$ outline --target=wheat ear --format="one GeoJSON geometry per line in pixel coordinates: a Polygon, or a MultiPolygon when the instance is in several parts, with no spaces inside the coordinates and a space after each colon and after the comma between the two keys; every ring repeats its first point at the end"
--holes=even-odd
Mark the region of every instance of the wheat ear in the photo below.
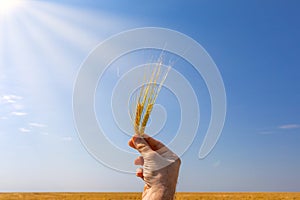
{"type": "Polygon", "coordinates": [[[132,116],[134,129],[135,133],[141,136],[143,136],[146,126],[152,111],[154,105],[160,91],[164,82],[165,82],[167,76],[170,70],[170,66],[164,73],[162,69],[161,70],[162,64],[161,58],[158,63],[154,63],[154,68],[149,79],[146,78],[146,73],[144,76],[144,83],[140,89],[138,96],[136,100],[135,112],[132,112],[132,116]]]}

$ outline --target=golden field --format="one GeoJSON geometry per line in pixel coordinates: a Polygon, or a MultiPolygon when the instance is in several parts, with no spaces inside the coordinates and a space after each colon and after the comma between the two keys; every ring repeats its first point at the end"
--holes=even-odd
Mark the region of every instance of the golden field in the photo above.
{"type": "MultiPolygon", "coordinates": [[[[59,199],[66,200],[137,200],[141,199],[141,193],[0,193],[0,200],[51,200],[59,199]]],[[[262,200],[264,199],[271,200],[275,200],[294,199],[292,200],[300,199],[300,193],[286,193],[282,192],[274,193],[258,193],[254,192],[248,193],[212,193],[208,192],[198,193],[185,193],[181,192],[176,194],[176,200],[206,200],[223,199],[228,200],[243,199],[241,200],[256,199],[262,200]]]]}

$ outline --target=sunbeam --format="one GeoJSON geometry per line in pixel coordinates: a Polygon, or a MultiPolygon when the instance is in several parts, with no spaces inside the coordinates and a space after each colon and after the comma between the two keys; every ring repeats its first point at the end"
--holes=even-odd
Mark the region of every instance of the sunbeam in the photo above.
{"type": "MultiPolygon", "coordinates": [[[[88,54],[97,44],[108,36],[124,29],[130,22],[123,19],[101,13],[92,12],[69,5],[43,1],[8,1],[4,3],[0,0],[0,97],[4,95],[13,95],[22,96],[22,109],[17,105],[10,105],[0,100],[0,107],[1,111],[0,122],[6,122],[0,124],[0,130],[10,134],[3,134],[0,141],[1,148],[7,147],[7,145],[21,156],[30,160],[30,151],[39,152],[34,155],[44,159],[40,152],[50,151],[45,148],[55,148],[58,152],[63,147],[61,142],[67,142],[73,144],[75,140],[68,140],[73,137],[74,131],[72,123],[72,87],[78,70],[82,62],[88,54]],[[41,127],[42,131],[32,126],[31,122],[46,124],[46,127],[41,127]],[[20,145],[28,145],[26,150],[19,152],[20,145]]],[[[6,164],[14,172],[18,171],[19,160],[15,160],[6,164]]],[[[20,176],[16,187],[25,188],[22,184],[22,180],[26,180],[25,176],[20,176]]],[[[1,150],[0,158],[6,158],[8,154],[1,150]]],[[[47,158],[57,159],[52,154],[47,158]]],[[[48,159],[43,163],[50,163],[48,159]]],[[[2,178],[8,180],[10,177],[2,178]]],[[[46,185],[41,187],[47,189],[46,185]]]]}
{"type": "MultiPolygon", "coordinates": [[[[58,81],[61,87],[70,89],[73,83],[72,81],[75,77],[78,66],[91,49],[113,31],[120,31],[122,28],[121,24],[129,24],[123,19],[119,19],[111,15],[105,16],[105,15],[78,8],[65,6],[55,3],[32,1],[27,1],[19,11],[2,21],[1,25],[1,30],[6,30],[0,32],[1,55],[8,54],[9,56],[1,56],[1,68],[5,68],[11,70],[4,66],[12,65],[18,67],[18,71],[23,72],[16,75],[15,79],[22,82],[22,86],[30,84],[33,87],[43,87],[34,83],[46,74],[53,77],[57,79],[50,81],[50,87],[45,87],[48,89],[56,86],[53,82],[58,81]],[[47,63],[43,62],[47,59],[47,63]]],[[[45,81],[43,77],[41,81],[45,81]]]]}
{"type": "Polygon", "coordinates": [[[6,15],[11,13],[12,12],[24,3],[24,1],[20,0],[1,0],[0,3],[0,15],[6,15]]]}

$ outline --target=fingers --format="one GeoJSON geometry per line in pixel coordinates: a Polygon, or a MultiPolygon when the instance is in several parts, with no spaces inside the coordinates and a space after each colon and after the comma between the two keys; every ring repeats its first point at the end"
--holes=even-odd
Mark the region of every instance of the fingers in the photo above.
{"type": "MultiPolygon", "coordinates": [[[[144,164],[144,160],[142,156],[139,156],[139,158],[138,156],[134,162],[135,165],[143,165],[144,164]]],[[[142,178],[143,179],[144,178],[143,173],[143,168],[137,168],[136,172],[136,176],[142,178]]]]}
{"type": "MultiPolygon", "coordinates": [[[[165,145],[159,141],[145,134],[144,133],[144,137],[143,137],[145,140],[150,146],[152,150],[156,151],[164,147],[165,147],[165,145]]],[[[135,136],[129,140],[128,145],[133,148],[136,149],[137,149],[134,143],[134,137],[138,137],[136,136],[135,136]]]]}
{"type": "Polygon", "coordinates": [[[138,150],[142,155],[148,153],[152,152],[153,151],[145,139],[145,138],[138,136],[133,136],[129,143],[130,146],[138,150]]]}
{"type": "Polygon", "coordinates": [[[135,165],[144,165],[144,160],[142,156],[140,156],[136,158],[134,162],[135,165]]]}
{"type": "Polygon", "coordinates": [[[136,172],[136,176],[142,178],[143,179],[144,178],[143,173],[143,169],[141,168],[137,168],[136,172]]]}
{"type": "MultiPolygon", "coordinates": [[[[129,146],[137,150],[143,155],[147,154],[151,152],[155,151],[159,154],[162,155],[167,153],[170,152],[172,153],[164,144],[157,140],[145,134],[143,135],[145,136],[141,137],[136,135],[132,137],[130,141],[128,143],[129,146]]],[[[141,163],[144,161],[140,160],[136,160],[135,162],[141,163]]]]}
{"type": "Polygon", "coordinates": [[[129,146],[135,149],[136,149],[136,148],[133,142],[133,138],[131,138],[128,143],[129,146]]]}
{"type": "Polygon", "coordinates": [[[165,147],[165,145],[159,141],[145,134],[144,137],[147,142],[150,146],[152,150],[156,151],[164,147],[165,147]]]}

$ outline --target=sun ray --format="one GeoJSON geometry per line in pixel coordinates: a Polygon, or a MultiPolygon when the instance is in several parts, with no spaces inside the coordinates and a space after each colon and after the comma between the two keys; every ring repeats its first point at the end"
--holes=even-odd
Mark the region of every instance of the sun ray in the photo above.
{"type": "MultiPolygon", "coordinates": [[[[32,47],[39,48],[42,50],[38,53],[43,58],[48,58],[47,66],[43,66],[46,67],[48,75],[55,77],[64,77],[56,80],[56,81],[60,82],[62,87],[68,89],[72,87],[72,82],[69,80],[72,80],[76,70],[76,62],[71,53],[66,53],[65,48],[57,43],[51,42],[57,39],[48,33],[47,27],[45,27],[38,21],[36,21],[34,16],[28,12],[22,16],[22,24],[21,26],[24,31],[24,36],[30,39],[32,47]]],[[[41,59],[39,62],[42,63],[41,59]]]]}
{"type": "Polygon", "coordinates": [[[42,102],[51,102],[51,105],[63,112],[65,111],[65,105],[60,104],[57,93],[69,94],[72,89],[72,85],[78,69],[79,65],[90,50],[92,48],[106,37],[106,35],[113,30],[120,30],[119,24],[125,20],[114,17],[106,16],[102,13],[101,16],[87,10],[83,10],[61,4],[50,2],[27,1],[22,8],[5,18],[0,18],[0,50],[1,54],[0,63],[0,72],[7,71],[9,76],[9,83],[17,85],[24,92],[29,96],[26,100],[34,98],[35,103],[31,102],[30,105],[41,106],[46,104],[42,102]]]}
{"type": "Polygon", "coordinates": [[[36,20],[41,22],[49,28],[49,32],[63,39],[63,42],[70,46],[74,49],[82,50],[85,54],[98,43],[107,37],[107,30],[112,31],[120,31],[124,24],[129,24],[126,20],[114,17],[110,15],[102,13],[96,13],[89,10],[80,9],[73,7],[69,7],[63,6],[59,4],[47,2],[41,2],[35,1],[30,7],[26,7],[31,14],[35,16],[36,20]],[[105,26],[105,32],[103,30],[105,26]]]}
{"type": "Polygon", "coordinates": [[[3,16],[1,17],[11,14],[13,12],[24,3],[24,1],[18,0],[1,0],[0,3],[0,17],[3,16]]]}
{"type": "Polygon", "coordinates": [[[80,50],[87,53],[90,48],[91,47],[87,46],[89,40],[97,41],[94,36],[93,36],[87,32],[73,25],[74,24],[67,23],[63,20],[60,19],[53,15],[42,12],[38,9],[28,8],[29,12],[37,18],[35,19],[41,23],[39,24],[44,24],[44,28],[48,28],[49,34],[54,34],[57,38],[61,38],[63,44],[68,45],[75,49],[80,50]]]}

